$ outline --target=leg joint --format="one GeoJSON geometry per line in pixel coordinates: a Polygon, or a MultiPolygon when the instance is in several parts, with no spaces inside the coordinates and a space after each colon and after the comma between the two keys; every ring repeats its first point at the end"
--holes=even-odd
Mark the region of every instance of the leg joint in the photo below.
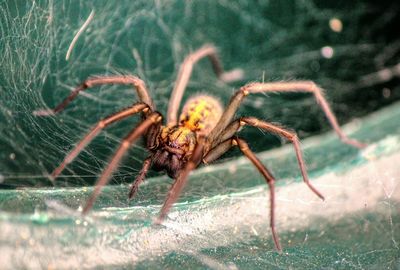
{"type": "Polygon", "coordinates": [[[247,96],[250,92],[249,91],[249,87],[250,89],[253,84],[251,83],[249,84],[247,84],[240,88],[239,91],[239,92],[243,93],[243,96],[247,96]]]}
{"type": "Polygon", "coordinates": [[[88,80],[84,81],[81,85],[81,89],[85,89],[89,88],[92,84],[91,85],[90,80],[88,80]]]}
{"type": "Polygon", "coordinates": [[[237,139],[234,139],[241,150],[244,151],[244,152],[249,150],[249,147],[247,143],[243,140],[239,138],[235,138],[237,139]]]}
{"type": "Polygon", "coordinates": [[[129,140],[126,139],[122,141],[121,146],[126,149],[130,147],[130,143],[131,144],[129,140]]]}
{"type": "Polygon", "coordinates": [[[256,127],[259,127],[261,121],[258,119],[254,117],[241,117],[240,120],[240,125],[242,126],[246,124],[256,127]]]}
{"type": "Polygon", "coordinates": [[[298,141],[298,137],[296,133],[291,131],[285,131],[284,133],[289,141],[294,142],[298,141]]]}
{"type": "Polygon", "coordinates": [[[99,121],[99,122],[97,126],[98,128],[102,129],[106,127],[106,120],[103,120],[99,121]]]}
{"type": "Polygon", "coordinates": [[[241,117],[238,119],[239,125],[239,127],[241,127],[247,124],[247,118],[245,117],[241,117]]]}

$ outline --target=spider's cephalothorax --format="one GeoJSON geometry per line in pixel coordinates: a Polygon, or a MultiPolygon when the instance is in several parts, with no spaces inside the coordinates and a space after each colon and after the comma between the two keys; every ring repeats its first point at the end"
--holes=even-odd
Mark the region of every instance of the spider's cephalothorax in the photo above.
{"type": "Polygon", "coordinates": [[[65,158],[63,162],[51,173],[51,179],[55,179],[63,170],[101,130],[113,123],[142,112],[143,120],[124,139],[98,180],[94,191],[83,209],[83,213],[87,213],[92,207],[103,186],[107,184],[122,158],[132,144],[141,136],[145,137],[146,147],[151,155],[145,159],[141,170],[137,175],[129,194],[129,199],[134,196],[145,177],[147,172],[152,165],[154,169],[166,171],[174,180],[159,216],[158,223],[164,219],[172,205],[176,201],[186,182],[190,172],[202,163],[207,164],[217,159],[232,147],[237,146],[241,151],[253,164],[265,179],[270,189],[270,224],[275,245],[277,249],[281,249],[275,228],[274,213],[275,204],[274,177],[250,149],[245,140],[238,138],[236,134],[243,125],[256,127],[284,138],[293,144],[303,180],[314,193],[322,199],[324,198],[320,192],[312,186],[309,180],[298,137],[295,132],[286,129],[280,126],[252,117],[242,117],[235,120],[234,116],[242,101],[249,94],[277,92],[299,92],[312,93],[321,107],[335,131],[343,142],[360,148],[366,145],[349,138],[343,133],[320,88],[311,81],[274,82],[266,83],[249,83],[237,90],[224,111],[217,99],[207,95],[197,95],[187,101],[178,120],[178,113],[181,101],[195,63],[204,57],[208,57],[218,78],[225,82],[241,79],[242,73],[239,69],[224,73],[214,46],[206,45],[189,55],[181,65],[168,106],[166,127],[162,125],[162,115],[155,111],[155,107],[144,82],[140,78],[133,76],[106,76],[90,78],[77,87],[65,100],[52,110],[44,110],[36,111],[35,115],[47,115],[60,112],[83,90],[99,85],[116,84],[133,85],[136,90],[140,101],[125,109],[101,120],[76,146],[65,158]]]}
{"type": "Polygon", "coordinates": [[[158,140],[158,145],[155,150],[153,158],[153,168],[158,171],[165,170],[171,178],[176,178],[186,162],[189,160],[196,145],[198,136],[205,136],[214,128],[222,114],[222,107],[217,99],[208,95],[198,95],[188,100],[184,106],[181,114],[179,118],[179,124],[175,125],[162,127],[158,140]]]}

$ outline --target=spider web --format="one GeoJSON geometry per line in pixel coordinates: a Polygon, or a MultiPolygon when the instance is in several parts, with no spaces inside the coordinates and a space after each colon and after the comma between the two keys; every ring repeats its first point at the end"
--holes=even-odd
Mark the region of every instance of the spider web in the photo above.
{"type": "MultiPolygon", "coordinates": [[[[107,187],[98,201],[93,216],[82,218],[75,211],[90,193],[90,188],[81,188],[94,183],[123,136],[137,123],[138,119],[129,119],[106,130],[64,171],[55,189],[33,188],[51,186],[47,176],[89,128],[101,118],[136,101],[134,89],[118,86],[94,88],[83,94],[60,115],[48,117],[36,117],[32,111],[57,105],[77,85],[90,75],[117,74],[137,74],[146,82],[159,111],[164,113],[179,64],[189,52],[208,42],[217,45],[226,69],[241,67],[245,74],[244,80],[232,85],[219,84],[205,60],[196,66],[185,99],[193,93],[211,93],[226,102],[236,88],[250,81],[313,79],[324,88],[341,124],[399,100],[398,69],[400,42],[396,34],[399,6],[395,1],[376,6],[370,1],[250,1],[169,1],[59,1],[1,2],[0,11],[0,94],[0,184],[3,189],[0,201],[2,235],[0,258],[11,268],[60,266],[61,261],[70,261],[65,267],[109,265],[147,267],[180,265],[217,268],[287,267],[295,263],[303,268],[336,267],[352,268],[379,265],[398,265],[399,225],[397,184],[399,171],[386,164],[398,164],[398,104],[374,117],[349,125],[346,131],[372,144],[361,153],[340,144],[332,134],[304,142],[307,161],[312,178],[329,199],[322,204],[302,185],[291,146],[265,153],[260,152],[281,145],[280,140],[254,129],[245,129],[242,134],[279,180],[277,219],[280,235],[287,257],[276,254],[269,238],[267,191],[256,170],[235,151],[225,156],[222,163],[199,170],[193,174],[188,187],[164,228],[155,229],[151,226],[152,218],[156,216],[171,182],[168,178],[152,172],[135,200],[129,204],[126,200],[127,186],[135,177],[145,156],[145,149],[139,144],[132,149],[113,179],[114,186],[107,187]],[[93,10],[93,19],[77,40],[68,61],[64,59],[72,39],[93,10]],[[371,203],[363,208],[353,202],[359,193],[371,194],[360,201],[371,203]],[[343,29],[335,28],[334,19],[342,21],[343,29]],[[368,233],[372,239],[367,241],[359,231],[368,233]],[[56,247],[49,253],[49,246],[56,247]]],[[[296,95],[251,96],[244,103],[238,114],[256,116],[294,129],[303,138],[331,129],[312,96],[296,95]]]]}

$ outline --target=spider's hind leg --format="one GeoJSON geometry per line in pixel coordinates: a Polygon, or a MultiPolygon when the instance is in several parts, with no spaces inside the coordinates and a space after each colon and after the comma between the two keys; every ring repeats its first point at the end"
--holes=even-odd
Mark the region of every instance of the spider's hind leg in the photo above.
{"type": "Polygon", "coordinates": [[[187,56],[184,60],[180,67],[173,91],[172,92],[169,102],[167,114],[167,123],[172,125],[177,123],[178,119],[178,112],[181,101],[186,88],[189,82],[192,72],[194,66],[197,62],[206,57],[210,60],[213,70],[216,75],[221,81],[226,82],[230,82],[234,81],[239,80],[243,77],[243,71],[240,69],[236,69],[228,71],[224,71],[220,60],[218,56],[217,50],[213,45],[207,44],[202,47],[187,56]]]}

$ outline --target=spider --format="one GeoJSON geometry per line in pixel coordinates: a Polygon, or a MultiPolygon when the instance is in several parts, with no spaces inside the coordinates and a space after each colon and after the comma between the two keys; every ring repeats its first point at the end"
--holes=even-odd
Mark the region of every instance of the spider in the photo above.
{"type": "Polygon", "coordinates": [[[121,160],[130,146],[143,136],[149,155],[144,161],[141,169],[132,185],[128,196],[131,200],[138,190],[139,185],[144,181],[146,174],[151,167],[158,171],[165,171],[174,181],[155,223],[160,224],[178,198],[187,181],[190,172],[202,163],[207,164],[213,162],[235,145],[249,159],[265,179],[270,191],[270,225],[273,239],[276,249],[281,251],[281,247],[275,227],[275,195],[274,186],[275,178],[271,173],[260,161],[244,140],[235,134],[244,126],[252,126],[284,138],[293,144],[299,167],[305,184],[319,197],[324,201],[324,196],[311,184],[309,180],[298,137],[295,132],[286,129],[280,126],[252,117],[242,117],[234,119],[235,114],[245,96],[255,93],[278,92],[299,92],[312,93],[325,114],[336,133],[343,142],[358,148],[363,148],[364,144],[349,138],[342,131],[324,96],[321,88],[311,81],[272,82],[262,83],[248,83],[235,92],[225,110],[216,98],[209,95],[197,95],[189,99],[184,106],[178,120],[178,112],[183,94],[188,83],[194,66],[200,60],[207,57],[210,61],[216,76],[221,80],[227,82],[240,78],[240,74],[236,71],[224,72],[215,47],[211,44],[206,44],[186,57],[180,68],[169,102],[166,124],[163,124],[163,115],[156,111],[152,100],[144,82],[136,76],[125,76],[119,75],[95,77],[90,77],[74,89],[72,93],[57,106],[53,109],[40,111],[36,114],[43,115],[60,112],[83,91],[94,86],[113,84],[132,85],[136,90],[139,101],[131,106],[100,120],[73,149],[53,172],[50,177],[52,182],[63,170],[84,148],[103,129],[116,122],[139,113],[142,115],[142,120],[123,140],[98,180],[93,192],[87,201],[82,211],[85,215],[92,207],[101,190],[110,180],[113,173],[118,167],[121,160]]]}

